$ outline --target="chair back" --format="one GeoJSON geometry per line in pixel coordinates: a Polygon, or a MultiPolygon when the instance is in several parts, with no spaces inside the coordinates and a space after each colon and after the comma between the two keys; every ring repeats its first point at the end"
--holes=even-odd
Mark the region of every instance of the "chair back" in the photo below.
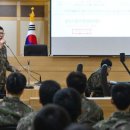
{"type": "Polygon", "coordinates": [[[103,95],[106,96],[110,96],[110,89],[108,84],[107,77],[108,73],[107,72],[107,67],[108,67],[105,63],[103,66],[102,64],[101,73],[101,79],[102,85],[103,95]]]}

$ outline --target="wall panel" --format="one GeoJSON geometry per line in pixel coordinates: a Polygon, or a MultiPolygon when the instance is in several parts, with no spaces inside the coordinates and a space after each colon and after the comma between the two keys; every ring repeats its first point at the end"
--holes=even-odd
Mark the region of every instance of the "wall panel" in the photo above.
{"type": "MultiPolygon", "coordinates": [[[[4,28],[5,36],[6,41],[8,46],[11,48],[14,53],[15,54],[16,54],[17,40],[17,21],[15,20],[9,20],[11,21],[7,20],[9,21],[4,20],[0,20],[0,25],[4,28]]],[[[12,56],[11,52],[9,51],[11,50],[7,50],[7,54],[11,56],[12,56]]]]}
{"type": "Polygon", "coordinates": [[[28,17],[29,16],[31,7],[34,7],[35,9],[35,17],[44,17],[45,13],[44,15],[44,6],[40,6],[39,4],[39,6],[33,5],[21,5],[21,17],[28,17]]]}
{"type": "Polygon", "coordinates": [[[0,17],[16,17],[17,11],[17,6],[15,5],[0,5],[0,17]]]}

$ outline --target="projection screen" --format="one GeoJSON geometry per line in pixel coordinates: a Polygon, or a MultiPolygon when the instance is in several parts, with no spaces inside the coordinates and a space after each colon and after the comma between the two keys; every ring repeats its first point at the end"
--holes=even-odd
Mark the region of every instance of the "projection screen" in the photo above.
{"type": "Polygon", "coordinates": [[[51,0],[50,3],[51,16],[50,17],[50,55],[55,56],[66,55],[64,56],[75,55],[119,55],[123,51],[126,55],[130,55],[130,0],[51,0]]]}

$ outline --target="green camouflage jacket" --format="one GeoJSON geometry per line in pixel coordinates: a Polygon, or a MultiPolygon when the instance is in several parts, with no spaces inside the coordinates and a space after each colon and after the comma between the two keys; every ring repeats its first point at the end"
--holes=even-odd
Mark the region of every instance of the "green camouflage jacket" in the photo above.
{"type": "Polygon", "coordinates": [[[78,122],[81,123],[86,123],[92,126],[93,125],[97,123],[99,121],[104,119],[103,112],[103,111],[99,105],[98,105],[92,100],[87,99],[85,96],[82,96],[82,112],[78,119],[78,122]]]}
{"type": "Polygon", "coordinates": [[[123,120],[119,120],[121,121],[117,121],[117,123],[113,125],[110,129],[111,130],[129,130],[130,128],[130,126],[129,121],[123,120]]]}
{"type": "MultiPolygon", "coordinates": [[[[6,74],[6,70],[11,71],[13,71],[13,67],[11,66],[10,65],[7,59],[7,51],[5,46],[4,45],[2,49],[0,49],[0,87],[6,85],[5,84],[6,74]]],[[[0,88],[0,89],[1,89],[2,88],[0,88]]]]}
{"type": "Polygon", "coordinates": [[[95,129],[96,130],[108,130],[113,127],[116,123],[123,120],[124,121],[130,121],[130,112],[114,112],[110,117],[109,119],[105,120],[99,122],[93,126],[95,129]]]}
{"type": "Polygon", "coordinates": [[[102,83],[101,80],[101,68],[99,69],[90,75],[89,79],[88,80],[88,88],[89,90],[87,91],[91,92],[89,93],[94,92],[94,97],[103,97],[102,83]]]}
{"type": "Polygon", "coordinates": [[[20,119],[20,121],[19,121],[17,126],[17,130],[33,130],[33,122],[34,118],[37,113],[38,112],[32,112],[30,113],[26,116],[20,119]]]}
{"type": "Polygon", "coordinates": [[[0,126],[5,125],[13,125],[17,124],[20,119],[20,118],[33,111],[32,108],[31,108],[25,104],[21,101],[20,101],[18,97],[3,97],[5,98],[1,101],[0,102],[0,126]]]}

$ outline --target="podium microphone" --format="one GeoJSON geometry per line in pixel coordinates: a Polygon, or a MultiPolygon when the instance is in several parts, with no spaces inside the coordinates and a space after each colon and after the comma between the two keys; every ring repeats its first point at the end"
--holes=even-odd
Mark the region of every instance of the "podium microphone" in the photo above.
{"type": "MultiPolygon", "coordinates": [[[[41,75],[38,73],[34,71],[30,70],[29,71],[39,76],[39,81],[36,83],[34,83],[38,85],[41,84],[42,80],[41,79],[41,75]]],[[[28,66],[30,66],[30,61],[26,61],[28,62],[28,66]]]]}
{"type": "Polygon", "coordinates": [[[128,68],[125,63],[125,53],[120,53],[120,60],[123,65],[130,76],[130,72],[128,68]]]}
{"type": "Polygon", "coordinates": [[[28,61],[28,65],[27,69],[28,73],[27,72],[28,75],[26,88],[33,88],[33,87],[30,83],[30,61],[28,61]]]}
{"type": "MultiPolygon", "coordinates": [[[[11,52],[16,60],[25,72],[28,73],[28,70],[23,67],[23,66],[18,59],[12,50],[6,43],[6,41],[4,44],[11,52]]],[[[41,75],[35,72],[30,70],[30,72],[34,73],[40,76],[40,83],[41,81],[41,75]]],[[[34,79],[39,82],[39,80],[35,78],[31,73],[30,76],[34,79]]]]}
{"type": "Polygon", "coordinates": [[[81,72],[82,74],[83,70],[83,64],[78,64],[76,70],[77,72],[81,72]]]}
{"type": "Polygon", "coordinates": [[[41,75],[31,70],[30,72],[34,73],[35,74],[39,75],[39,81],[34,84],[40,85],[42,81],[41,79],[41,75]]]}

